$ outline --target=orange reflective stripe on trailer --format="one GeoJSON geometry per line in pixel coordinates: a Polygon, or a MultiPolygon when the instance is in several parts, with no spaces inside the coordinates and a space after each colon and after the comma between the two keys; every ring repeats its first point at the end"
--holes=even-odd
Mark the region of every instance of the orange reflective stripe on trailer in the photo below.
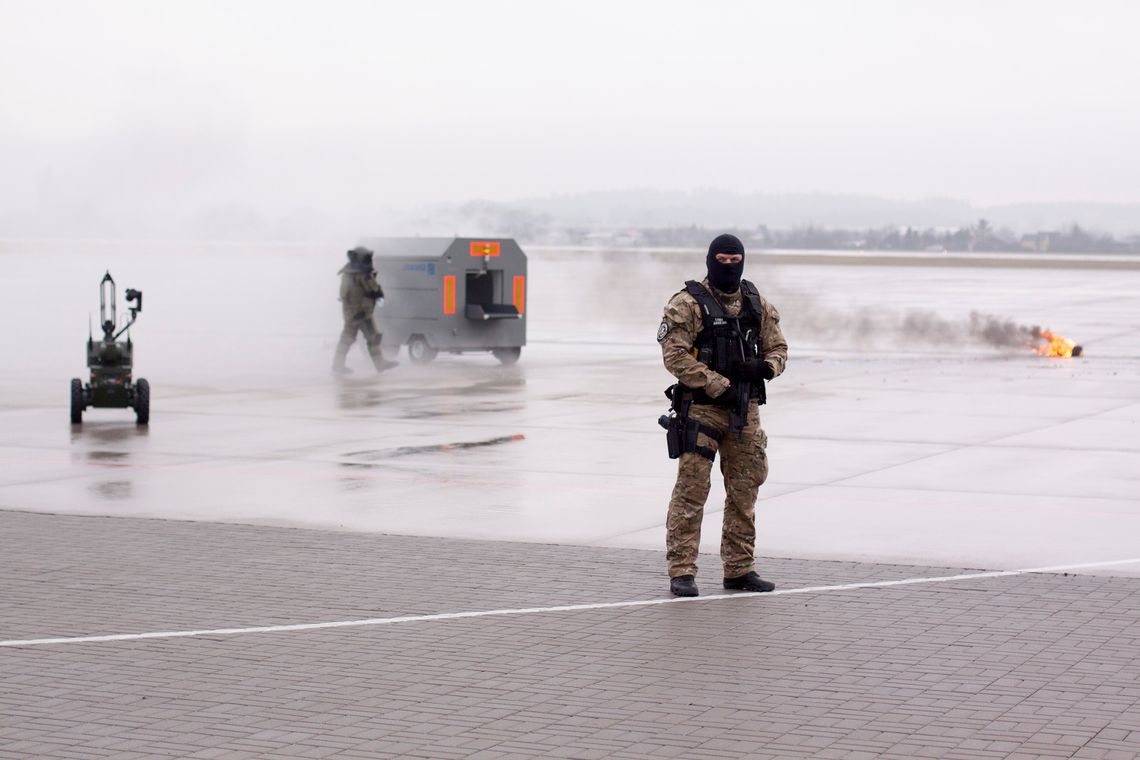
{"type": "Polygon", "coordinates": [[[443,313],[446,315],[455,314],[456,310],[456,276],[444,276],[443,281],[443,313]]]}
{"type": "Polygon", "coordinates": [[[525,313],[525,276],[515,276],[513,279],[513,304],[517,309],[520,315],[525,313]]]}
{"type": "Polygon", "coordinates": [[[500,243],[497,241],[474,241],[470,243],[470,256],[478,257],[487,256],[492,256],[496,257],[500,255],[500,243]]]}

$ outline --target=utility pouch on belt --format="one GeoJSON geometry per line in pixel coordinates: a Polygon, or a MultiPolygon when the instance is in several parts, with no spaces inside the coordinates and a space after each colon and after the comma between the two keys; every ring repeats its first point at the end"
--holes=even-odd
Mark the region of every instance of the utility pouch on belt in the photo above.
{"type": "Polygon", "coordinates": [[[658,424],[665,429],[669,459],[677,459],[685,453],[694,452],[710,460],[715,459],[715,449],[698,445],[698,435],[702,434],[718,442],[722,436],[720,432],[688,417],[688,412],[692,402],[691,392],[677,384],[666,389],[665,394],[672,402],[672,414],[659,416],[658,424]]]}

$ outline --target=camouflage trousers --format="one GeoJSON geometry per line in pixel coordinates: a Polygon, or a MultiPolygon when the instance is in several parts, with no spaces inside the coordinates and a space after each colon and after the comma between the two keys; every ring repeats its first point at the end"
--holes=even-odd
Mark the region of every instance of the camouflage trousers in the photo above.
{"type": "Polygon", "coordinates": [[[335,353],[333,363],[334,369],[344,368],[348,352],[355,341],[357,334],[362,333],[365,339],[368,352],[374,364],[379,369],[383,359],[380,348],[382,336],[377,330],[371,316],[362,312],[354,315],[345,314],[345,323],[335,353]]]}
{"type": "MultiPolygon", "coordinates": [[[[759,487],[767,479],[768,463],[765,450],[767,438],[759,423],[759,407],[753,403],[745,428],[739,433],[728,433],[729,410],[706,405],[693,405],[690,410],[690,418],[724,433],[719,443],[702,434],[698,436],[698,445],[717,451],[726,492],[722,530],[721,553],[726,578],[738,577],[754,570],[755,526],[755,504],[759,487]]],[[[713,462],[698,453],[688,451],[679,458],[677,479],[668,508],[666,549],[669,576],[696,575],[703,510],[711,486],[710,479],[713,462]]]]}

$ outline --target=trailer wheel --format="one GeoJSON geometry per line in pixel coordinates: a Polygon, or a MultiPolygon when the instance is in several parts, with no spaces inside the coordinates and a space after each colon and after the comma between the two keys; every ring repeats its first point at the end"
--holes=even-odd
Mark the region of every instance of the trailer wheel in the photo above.
{"type": "Polygon", "coordinates": [[[411,336],[411,338],[408,343],[408,352],[409,358],[413,364],[422,365],[428,364],[436,357],[438,353],[437,349],[431,348],[423,337],[419,335],[411,336]]]}
{"type": "Polygon", "coordinates": [[[82,380],[76,378],[72,378],[70,386],[70,418],[72,424],[80,424],[82,421],[82,413],[84,409],[82,380]]]}
{"type": "Polygon", "coordinates": [[[136,385],[134,406],[136,413],[138,425],[147,425],[149,422],[149,416],[150,388],[147,379],[139,379],[136,385]]]}
{"type": "Polygon", "coordinates": [[[521,347],[510,347],[506,348],[500,348],[492,349],[493,354],[502,364],[507,366],[515,364],[519,360],[521,353],[521,347]]]}

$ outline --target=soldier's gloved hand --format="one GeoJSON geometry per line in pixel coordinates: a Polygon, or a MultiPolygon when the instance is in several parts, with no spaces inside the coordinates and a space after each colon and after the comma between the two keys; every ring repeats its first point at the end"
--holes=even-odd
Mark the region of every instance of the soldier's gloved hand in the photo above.
{"type": "Polygon", "coordinates": [[[717,406],[723,406],[734,407],[739,401],[739,393],[736,385],[731,385],[720,395],[713,398],[717,406]]]}
{"type": "Polygon", "coordinates": [[[385,300],[383,296],[381,296],[376,299],[375,304],[378,307],[383,306],[385,300]]]}
{"type": "Polygon", "coordinates": [[[774,376],[774,370],[771,364],[762,358],[755,358],[734,363],[734,370],[738,378],[749,381],[771,380],[774,376]]]}

